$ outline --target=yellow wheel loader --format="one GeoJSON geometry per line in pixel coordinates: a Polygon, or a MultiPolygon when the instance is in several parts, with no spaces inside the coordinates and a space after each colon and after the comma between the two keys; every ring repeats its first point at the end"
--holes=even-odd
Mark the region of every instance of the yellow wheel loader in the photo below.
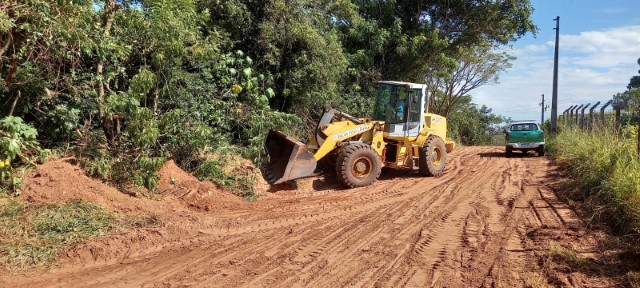
{"type": "Polygon", "coordinates": [[[453,141],[446,141],[447,121],[444,117],[426,112],[428,97],[426,85],[391,81],[380,81],[378,85],[374,114],[372,118],[357,118],[329,107],[325,107],[324,114],[317,125],[316,131],[305,144],[278,131],[270,131],[265,143],[270,159],[265,170],[266,181],[273,185],[310,175],[314,172],[319,162],[334,166],[338,179],[347,186],[352,188],[370,185],[379,177],[382,167],[407,170],[417,170],[423,175],[436,177],[442,174],[445,168],[447,154],[453,150],[455,145],[453,141]]]}

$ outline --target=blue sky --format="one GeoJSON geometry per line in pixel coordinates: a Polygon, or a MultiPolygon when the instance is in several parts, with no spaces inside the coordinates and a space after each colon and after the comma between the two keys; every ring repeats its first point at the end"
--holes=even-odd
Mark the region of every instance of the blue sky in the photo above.
{"type": "MultiPolygon", "coordinates": [[[[638,74],[640,67],[637,63],[640,53],[640,0],[531,0],[534,8],[533,20],[540,29],[536,37],[528,35],[513,43],[507,52],[517,57],[511,69],[501,73],[499,83],[481,87],[471,92],[475,103],[492,108],[494,113],[517,119],[531,119],[540,120],[540,107],[541,95],[545,94],[547,104],[551,105],[553,74],[553,62],[555,31],[555,17],[560,15],[559,92],[559,115],[571,105],[591,103],[610,99],[613,94],[624,91],[631,77],[638,74]]],[[[545,119],[550,118],[550,107],[545,114],[545,119]]]]}

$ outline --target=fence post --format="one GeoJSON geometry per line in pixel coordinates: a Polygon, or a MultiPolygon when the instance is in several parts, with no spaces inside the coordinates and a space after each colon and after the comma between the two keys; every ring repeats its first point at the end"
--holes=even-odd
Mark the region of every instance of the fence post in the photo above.
{"type": "Polygon", "coordinates": [[[620,128],[621,109],[620,107],[615,107],[615,121],[614,119],[615,128],[618,129],[620,128]]]}
{"type": "Polygon", "coordinates": [[[579,123],[579,113],[578,113],[582,107],[585,105],[579,105],[576,109],[574,115],[575,113],[575,122],[572,118],[572,125],[573,123],[574,121],[576,125],[579,123]]]}
{"type": "Polygon", "coordinates": [[[581,129],[583,129],[584,122],[584,112],[590,105],[590,103],[588,103],[581,109],[581,113],[579,122],[578,124],[581,129]]]}
{"type": "Polygon", "coordinates": [[[573,109],[574,105],[571,106],[563,112],[562,119],[563,124],[566,125],[566,119],[568,115],[570,110],[573,109]]]}
{"type": "Polygon", "coordinates": [[[578,106],[579,105],[574,105],[572,109],[571,109],[569,113],[570,113],[569,118],[569,124],[571,124],[571,122],[574,116],[574,111],[578,106]]]}
{"type": "Polygon", "coordinates": [[[593,119],[593,112],[596,107],[602,102],[598,101],[590,108],[589,116],[588,127],[586,128],[590,129],[592,128],[594,120],[593,119]]]}
{"type": "Polygon", "coordinates": [[[606,126],[605,114],[604,110],[605,112],[606,107],[607,107],[614,101],[612,100],[608,100],[600,110],[600,119],[603,126],[606,126]]]}

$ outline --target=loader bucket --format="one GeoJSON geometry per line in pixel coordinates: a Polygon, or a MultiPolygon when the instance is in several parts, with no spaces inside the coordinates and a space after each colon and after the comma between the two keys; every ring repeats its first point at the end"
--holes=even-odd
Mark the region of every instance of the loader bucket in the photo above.
{"type": "Polygon", "coordinates": [[[306,145],[278,131],[271,130],[266,138],[265,145],[268,153],[270,157],[270,161],[265,170],[265,176],[268,183],[273,184],[278,184],[286,181],[311,175],[315,170],[317,163],[315,159],[308,149],[306,145]]]}
{"type": "Polygon", "coordinates": [[[448,140],[445,143],[446,151],[447,153],[451,153],[454,150],[455,146],[455,142],[448,140]]]}

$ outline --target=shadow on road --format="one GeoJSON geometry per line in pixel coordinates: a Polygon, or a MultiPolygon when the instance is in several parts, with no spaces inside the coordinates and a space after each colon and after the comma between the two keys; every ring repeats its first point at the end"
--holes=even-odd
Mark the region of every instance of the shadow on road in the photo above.
{"type": "MultiPolygon", "coordinates": [[[[314,191],[339,190],[347,190],[348,188],[338,180],[335,172],[331,171],[327,172],[320,170],[308,177],[305,177],[279,184],[273,185],[267,191],[272,193],[282,191],[290,191],[299,189],[298,181],[305,181],[305,179],[311,179],[311,186],[314,191]]],[[[406,170],[397,170],[384,167],[382,170],[381,174],[377,181],[381,181],[399,179],[419,178],[424,177],[416,171],[406,170]]]]}
{"type": "Polygon", "coordinates": [[[343,184],[339,182],[335,173],[331,173],[327,172],[322,175],[317,179],[313,180],[312,185],[314,191],[335,190],[337,190],[346,189],[346,188],[343,184]]]}
{"type": "Polygon", "coordinates": [[[415,178],[419,178],[424,177],[416,171],[412,170],[398,170],[390,168],[384,167],[383,169],[382,167],[382,172],[378,180],[387,180],[400,179],[415,178]]]}
{"type": "Polygon", "coordinates": [[[511,156],[507,156],[505,152],[499,152],[495,151],[497,152],[486,152],[478,153],[479,156],[483,158],[490,158],[494,157],[503,158],[520,158],[537,157],[537,153],[532,151],[529,151],[525,153],[519,152],[513,152],[511,156]]]}

